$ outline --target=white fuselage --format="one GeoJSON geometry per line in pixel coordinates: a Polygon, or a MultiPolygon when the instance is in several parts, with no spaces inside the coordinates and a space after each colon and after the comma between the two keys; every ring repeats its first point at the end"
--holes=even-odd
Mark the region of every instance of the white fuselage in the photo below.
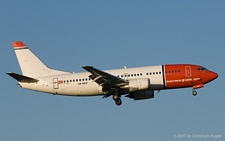
{"type": "MultiPolygon", "coordinates": [[[[102,91],[102,87],[95,82],[89,78],[90,73],[88,72],[82,72],[80,73],[71,73],[67,74],[55,75],[45,77],[41,77],[37,79],[40,80],[36,83],[25,83],[19,82],[22,88],[43,92],[54,94],[64,95],[77,96],[87,96],[104,95],[104,92],[102,91]]],[[[108,73],[114,75],[123,79],[128,80],[140,78],[149,78],[150,80],[151,86],[150,90],[160,90],[165,88],[164,77],[164,72],[163,65],[159,65],[157,66],[140,67],[134,68],[129,68],[110,70],[106,70],[104,71],[108,73]]]]}

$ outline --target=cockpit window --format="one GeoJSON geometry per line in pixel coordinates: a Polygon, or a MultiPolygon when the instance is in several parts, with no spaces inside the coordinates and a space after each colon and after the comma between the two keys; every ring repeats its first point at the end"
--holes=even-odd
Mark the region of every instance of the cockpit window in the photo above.
{"type": "Polygon", "coordinates": [[[202,71],[207,70],[207,69],[203,67],[199,67],[201,68],[198,68],[198,70],[202,71]]]}

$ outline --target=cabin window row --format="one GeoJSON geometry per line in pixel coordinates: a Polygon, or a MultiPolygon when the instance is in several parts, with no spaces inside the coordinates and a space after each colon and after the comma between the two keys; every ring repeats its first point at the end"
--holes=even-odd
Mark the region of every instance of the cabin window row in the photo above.
{"type": "MultiPolygon", "coordinates": [[[[88,81],[92,80],[89,78],[85,78],[81,79],[79,79],[67,80],[62,81],[65,83],[74,82],[88,81]]],[[[135,74],[131,74],[117,75],[117,77],[122,77],[120,78],[127,77],[131,77],[142,76],[142,73],[139,73],[135,74]]],[[[156,75],[154,74],[158,75],[156,74],[161,74],[161,72],[149,72],[151,73],[146,73],[146,75],[156,75]]]]}
{"type": "Polygon", "coordinates": [[[151,73],[146,73],[146,75],[157,75],[162,73],[160,72],[149,72],[151,73]]]}
{"type": "Polygon", "coordinates": [[[135,74],[129,74],[119,75],[116,77],[122,77],[120,78],[127,77],[131,77],[142,76],[142,73],[139,73],[135,74]]]}
{"type": "Polygon", "coordinates": [[[166,73],[179,73],[181,71],[179,70],[173,70],[169,71],[164,72],[166,73]]]}
{"type": "MultiPolygon", "coordinates": [[[[65,83],[74,82],[88,81],[92,80],[89,78],[85,78],[81,79],[79,79],[67,80],[62,81],[65,83]]],[[[120,78],[127,77],[131,77],[142,76],[142,73],[139,73],[135,74],[131,74],[117,75],[117,77],[122,77],[120,78]]],[[[161,74],[161,72],[151,72],[153,73],[149,72],[151,73],[147,73],[145,74],[150,75],[161,74]]]]}
{"type": "Polygon", "coordinates": [[[64,83],[75,82],[88,81],[92,80],[89,78],[84,78],[82,79],[77,79],[69,80],[65,80],[63,81],[64,83]]]}

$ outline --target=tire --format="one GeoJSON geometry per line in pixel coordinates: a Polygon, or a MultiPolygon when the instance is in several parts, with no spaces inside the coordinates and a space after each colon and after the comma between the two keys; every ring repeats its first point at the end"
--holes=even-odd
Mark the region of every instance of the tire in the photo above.
{"type": "Polygon", "coordinates": [[[119,106],[122,104],[122,101],[119,97],[119,99],[115,101],[116,105],[119,106]]]}
{"type": "Polygon", "coordinates": [[[197,91],[194,90],[192,93],[194,97],[195,96],[197,95],[197,91]]]}

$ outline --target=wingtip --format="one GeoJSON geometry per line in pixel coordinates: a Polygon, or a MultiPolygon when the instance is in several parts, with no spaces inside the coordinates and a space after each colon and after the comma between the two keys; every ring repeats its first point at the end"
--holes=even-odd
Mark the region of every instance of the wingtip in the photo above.
{"type": "Polygon", "coordinates": [[[12,47],[13,45],[14,49],[19,49],[26,48],[26,45],[21,41],[14,41],[16,42],[12,42],[12,47]]]}
{"type": "Polygon", "coordinates": [[[94,66],[80,66],[83,68],[89,68],[94,66]]]}
{"type": "Polygon", "coordinates": [[[12,73],[13,72],[6,72],[7,75],[8,73],[8,75],[12,73]]]}

